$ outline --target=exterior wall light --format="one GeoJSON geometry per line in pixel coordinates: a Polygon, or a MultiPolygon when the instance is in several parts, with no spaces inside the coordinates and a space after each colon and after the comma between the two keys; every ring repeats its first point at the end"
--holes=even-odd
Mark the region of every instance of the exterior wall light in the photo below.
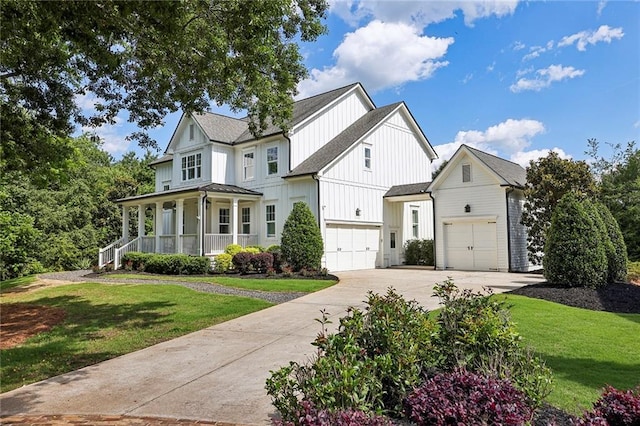
{"type": "Polygon", "coordinates": [[[355,212],[355,213],[358,218],[361,214],[361,211],[358,207],[355,212]]]}
{"type": "Polygon", "coordinates": [[[465,205],[464,209],[466,213],[472,212],[471,211],[471,207],[468,203],[467,205],[465,205]]]}

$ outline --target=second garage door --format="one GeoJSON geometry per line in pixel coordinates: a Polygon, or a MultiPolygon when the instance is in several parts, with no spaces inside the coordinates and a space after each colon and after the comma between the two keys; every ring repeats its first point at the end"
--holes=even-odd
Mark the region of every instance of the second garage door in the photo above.
{"type": "Polygon", "coordinates": [[[341,225],[329,224],[326,228],[325,244],[326,266],[328,270],[333,272],[338,271],[369,269],[375,268],[379,248],[380,232],[380,227],[341,225]]]}
{"type": "Polygon", "coordinates": [[[444,240],[445,248],[445,269],[471,270],[484,270],[486,271],[497,270],[497,244],[496,223],[491,221],[485,222],[460,222],[444,223],[445,236],[444,240]]]}

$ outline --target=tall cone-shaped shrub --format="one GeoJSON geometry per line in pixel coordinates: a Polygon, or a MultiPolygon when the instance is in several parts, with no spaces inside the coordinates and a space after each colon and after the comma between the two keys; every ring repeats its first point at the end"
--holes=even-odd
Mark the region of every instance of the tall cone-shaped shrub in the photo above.
{"type": "Polygon", "coordinates": [[[296,272],[303,269],[316,270],[320,269],[323,250],[323,240],[316,219],[305,202],[299,202],[294,204],[293,208],[284,225],[281,240],[281,249],[283,258],[287,261],[296,272]]]}
{"type": "Polygon", "coordinates": [[[618,281],[622,281],[626,280],[627,272],[627,248],[620,228],[618,223],[608,208],[603,204],[597,202],[596,207],[605,227],[605,230],[612,244],[612,251],[608,257],[608,282],[611,283],[618,281]]]}
{"type": "Polygon", "coordinates": [[[598,287],[607,284],[608,264],[601,233],[597,225],[592,218],[588,210],[575,193],[571,192],[561,198],[553,214],[545,246],[543,264],[545,278],[551,283],[567,287],[598,287]]]}

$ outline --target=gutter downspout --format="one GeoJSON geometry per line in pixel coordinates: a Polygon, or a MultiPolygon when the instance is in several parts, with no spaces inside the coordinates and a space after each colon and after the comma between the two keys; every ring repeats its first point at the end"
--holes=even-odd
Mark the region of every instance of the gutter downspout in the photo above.
{"type": "Polygon", "coordinates": [[[433,269],[437,271],[436,250],[436,212],[435,199],[433,196],[431,191],[426,191],[432,201],[432,210],[433,216],[432,214],[433,230],[434,234],[433,235],[433,250],[434,264],[433,269]]]}
{"type": "Polygon", "coordinates": [[[510,193],[514,191],[514,187],[507,187],[505,192],[506,198],[506,212],[507,234],[507,238],[508,260],[508,272],[514,272],[512,268],[512,254],[511,245],[512,247],[511,240],[511,220],[509,212],[510,211],[509,204],[510,197],[510,193]]]}
{"type": "Polygon", "coordinates": [[[206,203],[208,195],[207,191],[204,191],[204,195],[201,200],[201,204],[200,208],[201,212],[201,221],[200,219],[201,225],[200,246],[199,248],[200,256],[204,256],[205,237],[206,225],[206,203]]]}

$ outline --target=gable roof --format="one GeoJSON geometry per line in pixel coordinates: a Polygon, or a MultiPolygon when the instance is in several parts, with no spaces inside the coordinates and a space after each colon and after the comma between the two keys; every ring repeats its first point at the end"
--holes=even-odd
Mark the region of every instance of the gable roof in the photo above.
{"type": "Polygon", "coordinates": [[[385,193],[384,198],[412,195],[422,194],[427,192],[427,189],[431,182],[422,182],[420,183],[416,183],[400,185],[393,186],[385,193]]]}
{"type": "Polygon", "coordinates": [[[191,115],[200,126],[207,136],[212,141],[221,142],[231,144],[241,136],[248,128],[248,122],[244,120],[209,112],[203,113],[195,113],[191,115]]]}
{"type": "Polygon", "coordinates": [[[449,174],[448,169],[464,151],[469,155],[474,158],[482,164],[501,181],[501,186],[511,186],[522,189],[524,188],[526,181],[526,170],[518,164],[479,150],[471,147],[463,143],[453,155],[450,160],[444,168],[433,181],[429,187],[430,192],[449,174]]]}
{"type": "Polygon", "coordinates": [[[404,102],[399,102],[387,106],[371,110],[365,114],[297,166],[284,177],[290,177],[314,174],[319,172],[349,148],[363,137],[399,106],[404,102]]]}

